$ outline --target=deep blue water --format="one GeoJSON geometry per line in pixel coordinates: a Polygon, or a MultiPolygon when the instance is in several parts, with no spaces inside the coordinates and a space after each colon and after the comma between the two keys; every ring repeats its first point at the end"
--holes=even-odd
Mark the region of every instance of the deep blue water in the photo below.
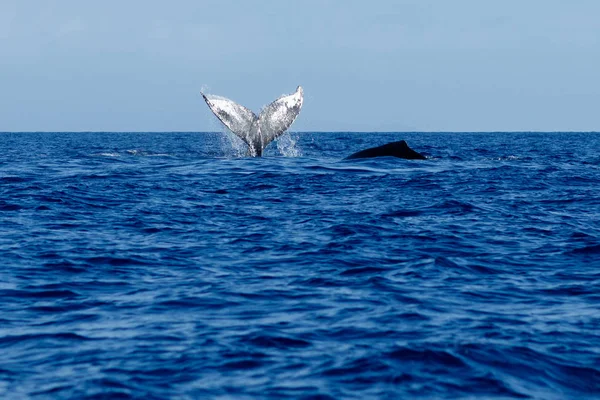
{"type": "Polygon", "coordinates": [[[0,398],[141,398],[145,399],[248,398],[537,398],[541,399],[600,398],[600,133],[397,133],[303,133],[288,135],[270,146],[263,159],[244,158],[240,143],[224,133],[2,133],[0,139],[0,398]],[[351,152],[401,139],[430,158],[424,162],[388,158],[342,161],[351,152]]]}

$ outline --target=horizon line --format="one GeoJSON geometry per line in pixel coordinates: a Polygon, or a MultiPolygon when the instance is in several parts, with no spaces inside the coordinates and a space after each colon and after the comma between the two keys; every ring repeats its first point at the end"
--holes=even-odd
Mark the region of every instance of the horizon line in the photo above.
{"type": "MultiPolygon", "coordinates": [[[[305,131],[290,131],[285,133],[305,134],[306,133],[329,133],[336,134],[345,133],[358,134],[377,133],[384,134],[407,133],[493,133],[600,133],[600,131],[591,130],[587,131],[570,130],[566,131],[562,130],[551,131],[539,130],[509,130],[505,131],[501,130],[479,131],[419,131],[415,130],[397,131],[348,131],[344,130],[338,131],[307,130],[305,131]]],[[[181,131],[177,130],[173,131],[145,131],[141,130],[121,131],[92,130],[70,131],[56,131],[0,131],[0,134],[13,133],[212,133],[216,134],[225,133],[222,131],[181,131]]]]}

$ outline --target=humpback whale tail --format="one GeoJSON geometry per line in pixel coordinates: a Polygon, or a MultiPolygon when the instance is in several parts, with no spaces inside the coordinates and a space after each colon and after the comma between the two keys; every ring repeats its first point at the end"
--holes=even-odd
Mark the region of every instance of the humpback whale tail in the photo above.
{"type": "Polygon", "coordinates": [[[288,129],[299,114],[303,103],[303,89],[299,85],[294,93],[282,96],[262,109],[258,117],[250,110],[224,97],[201,93],[204,99],[211,110],[226,127],[244,141],[249,146],[250,156],[260,157],[265,147],[288,129]]]}

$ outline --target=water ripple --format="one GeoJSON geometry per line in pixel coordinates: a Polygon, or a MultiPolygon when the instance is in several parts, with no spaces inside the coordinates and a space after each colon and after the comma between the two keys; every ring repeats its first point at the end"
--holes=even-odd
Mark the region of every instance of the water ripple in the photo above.
{"type": "Polygon", "coordinates": [[[3,133],[0,156],[0,349],[0,398],[298,398],[302,399],[367,398],[600,398],[600,295],[600,218],[597,190],[600,185],[597,157],[589,151],[600,147],[598,134],[432,134],[418,133],[388,134],[298,133],[267,149],[264,159],[243,158],[243,146],[220,133],[41,133],[19,134],[3,133]],[[390,159],[342,160],[345,156],[364,148],[402,139],[429,157],[424,162],[390,159]]]}

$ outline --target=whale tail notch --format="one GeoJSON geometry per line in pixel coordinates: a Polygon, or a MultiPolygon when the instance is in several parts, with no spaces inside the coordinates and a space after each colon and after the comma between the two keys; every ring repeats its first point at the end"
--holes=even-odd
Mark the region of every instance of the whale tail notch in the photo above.
{"type": "Polygon", "coordinates": [[[275,140],[289,128],[300,112],[303,102],[303,88],[299,85],[294,93],[282,96],[263,108],[258,116],[248,109],[224,97],[201,93],[204,99],[211,110],[220,121],[231,131],[245,142],[249,147],[250,156],[259,157],[268,144],[275,140]]]}

